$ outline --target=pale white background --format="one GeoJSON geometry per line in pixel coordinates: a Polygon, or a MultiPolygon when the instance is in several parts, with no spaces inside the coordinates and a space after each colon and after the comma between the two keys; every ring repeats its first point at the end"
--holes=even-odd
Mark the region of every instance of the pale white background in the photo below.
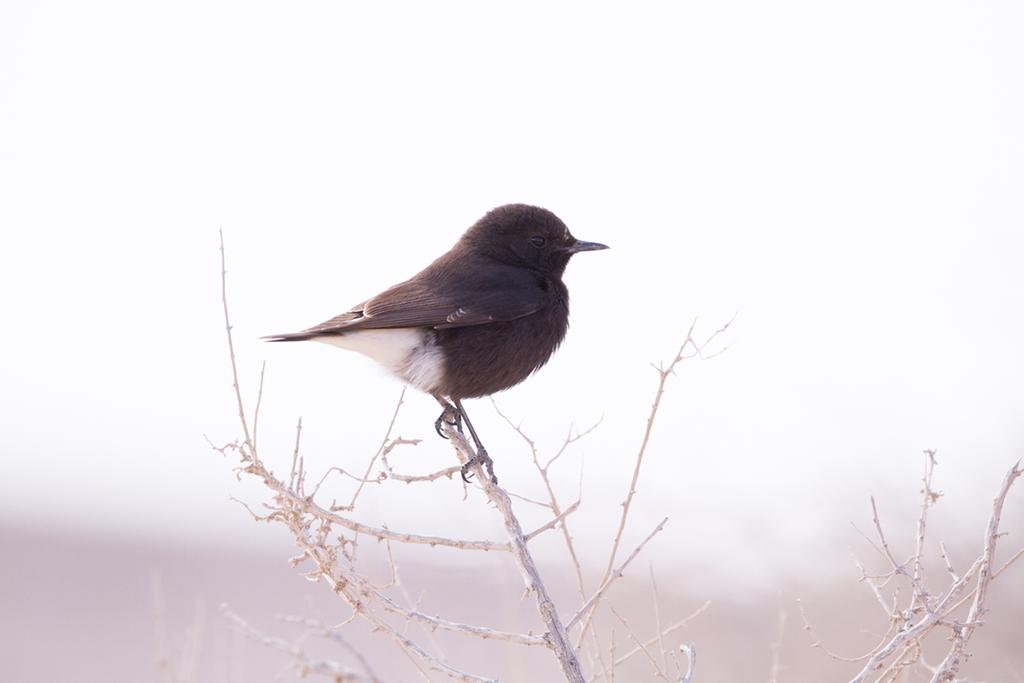
{"type": "MultiPolygon", "coordinates": [[[[204,443],[237,436],[220,315],[217,229],[226,235],[240,366],[250,400],[261,360],[269,362],[263,421],[264,448],[285,467],[295,417],[304,415],[310,467],[356,466],[376,447],[400,386],[360,357],[318,345],[264,345],[257,336],[311,325],[417,271],[495,204],[521,200],[552,208],[579,237],[609,243],[612,251],[577,256],[567,272],[574,308],[568,341],[545,370],[497,400],[548,448],[573,424],[605,421],[555,478],[570,499],[584,453],[588,554],[601,558],[656,382],[648,363],[669,359],[695,315],[705,335],[736,314],[724,356],[686,366],[670,386],[636,504],[636,535],[664,513],[673,521],[654,555],[751,578],[799,570],[802,555],[850,543],[849,519],[865,520],[868,494],[912,506],[922,447],[939,448],[945,515],[980,520],[1002,473],[1024,451],[1023,92],[1024,10],[1014,2],[762,2],[585,4],[519,3],[204,3],[5,2],[0,10],[0,408],[0,510],[6,525],[39,524],[188,543],[266,544],[268,537],[228,496],[259,500],[204,443]]],[[[444,526],[483,536],[496,528],[452,486],[432,491],[399,490],[367,500],[369,516],[422,531],[444,526]]],[[[529,470],[519,446],[482,400],[471,406],[506,482],[527,487],[529,470]]],[[[448,456],[430,426],[437,409],[429,397],[410,394],[398,431],[427,441],[402,462],[448,456]]]]}

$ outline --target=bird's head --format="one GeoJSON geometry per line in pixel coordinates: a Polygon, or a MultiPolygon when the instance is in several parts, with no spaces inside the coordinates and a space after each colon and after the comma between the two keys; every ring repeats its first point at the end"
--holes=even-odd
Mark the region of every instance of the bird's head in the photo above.
{"type": "Polygon", "coordinates": [[[566,225],[553,213],[543,208],[522,204],[509,204],[493,209],[477,222],[463,235],[461,242],[474,251],[504,263],[530,268],[555,277],[561,276],[571,256],[577,252],[607,249],[607,245],[578,240],[570,232],[566,225]]]}

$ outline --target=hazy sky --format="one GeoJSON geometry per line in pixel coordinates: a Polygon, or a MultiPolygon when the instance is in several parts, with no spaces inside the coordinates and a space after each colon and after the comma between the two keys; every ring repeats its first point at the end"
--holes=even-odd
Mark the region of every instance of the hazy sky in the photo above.
{"type": "MultiPolygon", "coordinates": [[[[1024,452],[1024,202],[1023,8],[1015,2],[760,2],[585,4],[396,3],[102,2],[5,2],[0,10],[0,276],[3,306],[0,363],[0,509],[5,519],[220,541],[260,542],[264,535],[227,496],[258,500],[204,444],[237,436],[220,312],[217,229],[226,234],[239,363],[250,399],[262,359],[269,363],[262,429],[265,453],[285,466],[294,420],[302,414],[311,467],[357,466],[377,445],[401,386],[360,357],[320,345],[264,345],[257,336],[311,325],[412,274],[447,247],[487,209],[512,200],[540,204],[558,213],[578,237],[611,244],[611,251],[576,257],[567,272],[573,311],[568,342],[539,376],[497,398],[546,447],[554,446],[571,423],[605,422],[575,453],[585,455],[585,506],[597,521],[580,534],[607,538],[657,381],[648,363],[669,359],[695,315],[704,334],[737,314],[724,356],[685,367],[670,386],[637,502],[637,529],[667,514],[674,522],[660,552],[696,553],[726,546],[735,567],[764,565],[772,552],[803,552],[841,534],[872,492],[898,505],[914,503],[922,447],[938,448],[947,512],[981,517],[1004,470],[1024,452]]],[[[392,489],[367,514],[423,530],[445,515],[486,532],[495,528],[457,500],[454,483],[445,492],[392,489]]],[[[485,401],[469,406],[507,482],[529,489],[525,455],[485,401]]],[[[426,441],[403,462],[447,462],[448,450],[433,434],[434,400],[411,392],[398,431],[426,441]]],[[[557,475],[568,499],[576,487],[578,458],[557,475]]]]}

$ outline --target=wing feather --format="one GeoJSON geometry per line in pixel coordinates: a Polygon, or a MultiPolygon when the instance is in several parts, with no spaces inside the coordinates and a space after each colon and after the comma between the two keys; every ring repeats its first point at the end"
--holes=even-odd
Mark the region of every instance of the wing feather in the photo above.
{"type": "Polygon", "coordinates": [[[535,291],[500,287],[484,288],[455,296],[450,293],[440,292],[424,283],[413,280],[395,286],[342,314],[304,331],[309,335],[340,333],[347,330],[407,327],[429,327],[440,329],[479,325],[500,321],[510,321],[536,313],[544,304],[543,291],[538,287],[535,291]]]}

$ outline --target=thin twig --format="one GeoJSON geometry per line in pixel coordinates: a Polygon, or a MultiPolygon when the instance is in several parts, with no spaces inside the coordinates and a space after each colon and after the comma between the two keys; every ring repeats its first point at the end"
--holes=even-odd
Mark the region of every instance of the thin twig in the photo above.
{"type": "Polygon", "coordinates": [[[668,679],[658,661],[644,645],[634,633],[626,620],[612,607],[611,612],[619,621],[622,624],[630,638],[646,657],[653,667],[655,676],[663,680],[667,681],[668,679]]]}
{"type": "Polygon", "coordinates": [[[233,387],[237,403],[238,414],[244,435],[244,442],[248,447],[250,456],[255,460],[259,460],[254,450],[247,419],[245,414],[238,376],[235,352],[233,342],[232,327],[229,316],[226,289],[226,263],[223,234],[223,229],[219,230],[220,246],[222,303],[232,374],[233,387]]]}
{"type": "Polygon", "coordinates": [[[686,655],[688,663],[687,666],[687,670],[684,675],[680,678],[678,683],[692,683],[694,674],[696,667],[696,650],[693,644],[681,644],[679,647],[680,651],[686,655]]]}
{"type": "Polygon", "coordinates": [[[963,625],[953,624],[953,642],[946,656],[938,667],[930,683],[951,683],[956,680],[960,665],[964,657],[966,646],[985,611],[985,602],[990,584],[993,578],[993,563],[999,535],[999,526],[1005,500],[1014,481],[1022,474],[1019,460],[1006,474],[999,492],[993,502],[993,509],[987,526],[982,559],[974,592],[974,598],[963,625]]]}
{"type": "Polygon", "coordinates": [[[650,540],[663,529],[668,520],[666,516],[633,551],[619,567],[615,568],[591,597],[574,615],[566,624],[566,628],[570,629],[583,618],[592,615],[595,606],[614,581],[622,575],[624,570],[650,540]]]}
{"type": "Polygon", "coordinates": [[[649,563],[649,570],[652,592],[652,600],[654,617],[659,649],[662,659],[662,667],[666,672],[668,669],[667,653],[662,634],[662,626],[660,610],[660,598],[658,593],[657,584],[655,577],[653,563],[649,563]]]}
{"type": "MultiPolygon", "coordinates": [[[[651,638],[644,642],[644,646],[648,647],[659,641],[659,638],[665,638],[671,635],[676,631],[686,626],[694,619],[707,611],[711,604],[711,601],[707,601],[688,616],[667,627],[655,637],[651,638]]],[[[638,646],[631,650],[613,662],[614,667],[619,667],[632,657],[642,651],[638,646]]]]}
{"type": "MultiPolygon", "coordinates": [[[[604,583],[608,580],[618,553],[636,489],[641,469],[665,389],[668,378],[675,374],[675,369],[679,363],[688,358],[702,355],[702,349],[727,330],[731,324],[731,320],[717,330],[700,345],[693,340],[693,333],[698,320],[694,319],[674,358],[668,366],[656,368],[659,375],[658,385],[635,462],[628,491],[622,505],[622,511],[605,570],[600,583],[604,583]],[[687,356],[686,349],[691,346],[695,350],[687,356]]],[[[590,613],[577,638],[576,645],[578,649],[590,626],[596,610],[590,613]]]]}
{"type": "Polygon", "coordinates": [[[564,520],[578,509],[580,504],[579,499],[565,510],[560,513],[545,524],[533,531],[525,535],[525,540],[529,541],[544,532],[555,527],[561,523],[564,529],[564,520]]]}
{"type": "Polygon", "coordinates": [[[365,472],[348,505],[339,508],[345,511],[352,511],[374,464],[379,457],[383,454],[387,446],[401,407],[403,404],[407,387],[404,384],[384,436],[378,449],[374,456],[369,461],[365,472]]]}
{"type": "Polygon", "coordinates": [[[263,395],[266,366],[266,361],[262,361],[260,373],[256,403],[254,411],[252,429],[252,448],[255,453],[257,450],[259,418],[263,395]]]}
{"type": "Polygon", "coordinates": [[[446,478],[450,479],[461,470],[461,466],[453,466],[425,475],[406,475],[388,471],[386,474],[387,478],[405,483],[430,482],[442,478],[446,478]]]}
{"type": "Polygon", "coordinates": [[[309,673],[315,673],[329,678],[337,683],[369,683],[380,682],[377,678],[368,678],[350,668],[329,660],[309,658],[300,647],[279,638],[265,635],[254,628],[240,616],[229,609],[226,605],[222,605],[221,610],[224,616],[228,619],[246,636],[262,644],[285,653],[294,660],[294,667],[300,676],[304,676],[309,673]]]}
{"type": "Polygon", "coordinates": [[[370,683],[382,683],[381,679],[377,676],[374,670],[359,648],[355,647],[335,629],[318,620],[307,617],[284,615],[278,615],[277,619],[285,623],[301,625],[314,634],[337,644],[350,653],[360,665],[370,683]]]}

